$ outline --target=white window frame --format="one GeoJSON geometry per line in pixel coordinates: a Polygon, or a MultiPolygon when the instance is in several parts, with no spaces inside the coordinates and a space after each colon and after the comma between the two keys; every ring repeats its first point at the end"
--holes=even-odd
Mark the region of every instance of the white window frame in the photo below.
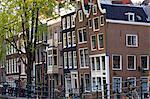
{"type": "Polygon", "coordinates": [[[92,8],[93,14],[94,15],[98,14],[97,13],[97,7],[98,9],[97,4],[94,4],[92,8]],[[94,12],[95,9],[96,12],[94,12]]]}
{"type": "Polygon", "coordinates": [[[97,41],[96,35],[91,35],[90,39],[91,37],[91,51],[93,51],[97,50],[97,41]],[[96,43],[95,47],[96,45],[96,48],[94,50],[93,47],[92,37],[95,36],[96,43]]]}
{"type": "Polygon", "coordinates": [[[145,79],[146,78],[147,80],[147,84],[148,88],[147,86],[147,92],[149,92],[149,86],[150,88],[149,83],[149,77],[141,77],[140,76],[142,82],[142,78],[145,79]]]}
{"type": "Polygon", "coordinates": [[[94,89],[94,87],[97,88],[96,87],[98,84],[98,78],[97,80],[98,77],[101,78],[101,82],[100,80],[101,84],[100,89],[98,89],[99,93],[101,90],[102,92],[101,88],[102,90],[102,77],[96,76],[92,77],[91,76],[92,88],[92,92],[96,92],[98,90],[96,89],[94,89]],[[93,78],[95,78],[96,86],[93,85],[93,78]]]}
{"type": "Polygon", "coordinates": [[[88,27],[91,28],[92,28],[93,24],[92,19],[90,17],[88,20],[88,27]],[[90,24],[90,20],[91,22],[91,27],[90,24]]]}
{"type": "Polygon", "coordinates": [[[86,82],[85,75],[88,74],[89,75],[90,87],[91,87],[90,74],[88,73],[84,73],[84,81],[85,89],[84,87],[85,92],[90,92],[90,90],[86,90],[87,84],[86,86],[86,82]]]}
{"type": "Polygon", "coordinates": [[[72,69],[72,51],[69,51],[68,54],[68,56],[69,68],[72,69]]]}
{"type": "MultiPolygon", "coordinates": [[[[113,77],[112,80],[113,83],[113,79],[117,78],[118,79],[119,78],[120,80],[120,88],[119,92],[122,92],[122,77],[117,77],[113,77]]],[[[112,88],[113,90],[113,86],[112,84],[112,88]]]]}
{"type": "Polygon", "coordinates": [[[135,20],[135,13],[129,12],[124,14],[128,16],[128,21],[134,22],[135,20]],[[132,16],[132,19],[130,19],[130,16],[132,16]]]}
{"type": "Polygon", "coordinates": [[[127,70],[136,70],[136,55],[127,55],[127,70]],[[134,68],[132,69],[128,68],[128,56],[134,56],[134,68]]]}
{"type": "Polygon", "coordinates": [[[126,46],[129,47],[138,47],[138,35],[136,34],[126,34],[126,46]],[[129,45],[128,42],[128,36],[135,36],[136,38],[136,45],[129,45]]]}
{"type": "Polygon", "coordinates": [[[63,48],[66,48],[67,46],[67,38],[66,37],[67,33],[63,33],[63,48]],[[65,39],[64,40],[64,38],[65,38],[65,39]],[[65,42],[64,43],[64,41],[65,41],[65,42]]]}
{"type": "Polygon", "coordinates": [[[73,51],[73,66],[75,70],[77,67],[77,52],[75,51],[73,51]],[[76,57],[76,61],[75,59],[76,57]],[[76,56],[75,57],[75,55],[76,55],[76,56]],[[76,65],[75,66],[75,64],[76,64],[76,65]]]}
{"type": "Polygon", "coordinates": [[[71,47],[71,32],[67,32],[67,46],[70,47],[71,47]],[[69,35],[70,35],[70,36],[69,37],[69,35]],[[69,39],[70,39],[70,40],[69,41],[69,39]],[[69,43],[70,43],[70,44],[69,45],[69,43]]]}
{"type": "Polygon", "coordinates": [[[65,30],[66,28],[66,19],[64,17],[62,20],[62,29],[65,30]]]}
{"type": "Polygon", "coordinates": [[[67,16],[67,29],[71,28],[70,27],[70,16],[67,16]]]}
{"type": "MultiPolygon", "coordinates": [[[[83,30],[87,28],[85,27],[83,28],[81,28],[77,30],[78,32],[78,44],[88,43],[86,42],[88,41],[84,41],[84,37],[83,30]],[[82,42],[80,42],[79,37],[79,30],[81,30],[82,34],[82,42]]],[[[87,31],[85,32],[87,33],[87,31]]],[[[87,35],[88,34],[86,34],[86,35],[87,35]]],[[[86,37],[86,39],[87,39],[87,38],[86,37]]]]}
{"type": "Polygon", "coordinates": [[[118,54],[112,54],[112,70],[122,70],[122,55],[118,54]],[[120,58],[120,68],[117,69],[113,67],[113,57],[115,56],[119,56],[120,58]]]}
{"type": "Polygon", "coordinates": [[[64,52],[64,56],[63,56],[64,58],[63,62],[64,64],[64,68],[67,69],[68,68],[67,64],[68,54],[67,52],[64,52]]]}
{"type": "Polygon", "coordinates": [[[76,36],[75,31],[72,31],[72,46],[76,46],[76,36]],[[74,41],[75,41],[75,42],[74,43],[74,41]]]}
{"type": "Polygon", "coordinates": [[[89,68],[89,66],[86,66],[86,65],[85,62],[86,64],[85,59],[85,50],[84,52],[85,49],[89,50],[86,48],[80,48],[79,51],[79,58],[80,64],[80,68],[89,68]],[[83,61],[84,61],[83,64],[85,66],[81,67],[81,62],[80,58],[81,54],[80,56],[80,50],[83,50],[83,61]]]}
{"type": "Polygon", "coordinates": [[[149,70],[149,56],[147,55],[140,55],[140,67],[144,70],[149,70]],[[146,56],[147,58],[147,68],[143,68],[142,65],[141,57],[145,56],[144,57],[146,56]]]}
{"type": "Polygon", "coordinates": [[[98,35],[97,33],[98,45],[98,49],[100,50],[104,49],[104,34],[103,33],[99,33],[98,35]],[[100,43],[99,40],[99,35],[103,35],[103,48],[100,48],[99,43],[100,43]]]}
{"type": "Polygon", "coordinates": [[[131,80],[129,79],[134,79],[134,83],[135,81],[134,86],[136,86],[136,77],[129,77],[126,79],[131,80]]]}
{"type": "Polygon", "coordinates": [[[99,18],[100,22],[100,26],[104,26],[105,22],[104,19],[104,15],[100,15],[100,20],[99,18]]]}
{"type": "Polygon", "coordinates": [[[78,12],[78,16],[79,22],[82,22],[83,20],[83,15],[82,10],[79,10],[78,12]]]}
{"type": "Polygon", "coordinates": [[[73,15],[71,15],[71,26],[72,28],[75,27],[75,14],[73,15]],[[74,24],[73,25],[73,23],[74,23],[74,24]]]}
{"type": "Polygon", "coordinates": [[[99,17],[95,17],[94,16],[93,21],[93,31],[98,31],[100,28],[100,24],[99,19],[100,21],[99,17]],[[98,18],[98,29],[95,29],[95,24],[94,20],[97,18],[98,18]]]}

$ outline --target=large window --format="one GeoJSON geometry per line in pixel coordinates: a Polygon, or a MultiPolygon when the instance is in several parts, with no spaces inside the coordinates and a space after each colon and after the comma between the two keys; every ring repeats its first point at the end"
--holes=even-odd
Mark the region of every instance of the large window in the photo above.
{"type": "Polygon", "coordinates": [[[67,43],[66,40],[66,33],[63,33],[63,48],[66,48],[67,43]]]}
{"type": "Polygon", "coordinates": [[[91,37],[91,50],[95,50],[96,48],[96,36],[94,35],[92,36],[91,37]]]}
{"type": "Polygon", "coordinates": [[[78,36],[79,40],[79,43],[83,43],[87,41],[87,36],[86,29],[84,28],[78,30],[78,34],[79,38],[78,36]]]}
{"type": "Polygon", "coordinates": [[[77,58],[76,51],[73,51],[73,64],[74,68],[77,68],[77,58]]]}
{"type": "Polygon", "coordinates": [[[91,60],[91,66],[93,67],[91,67],[93,71],[96,70],[100,70],[100,57],[92,57],[90,58],[91,60]]]}
{"type": "Polygon", "coordinates": [[[71,47],[71,33],[69,32],[67,32],[67,41],[68,47],[71,47]]]}
{"type": "Polygon", "coordinates": [[[95,17],[97,18],[93,18],[93,31],[95,31],[99,30],[99,25],[100,27],[99,22],[99,17],[95,17]]]}
{"type": "Polygon", "coordinates": [[[90,75],[88,74],[83,75],[85,76],[85,91],[90,91],[91,87],[90,79],[90,75]]]}
{"type": "Polygon", "coordinates": [[[71,27],[75,27],[75,15],[72,15],[71,18],[71,27]]]}
{"type": "Polygon", "coordinates": [[[69,68],[72,68],[72,52],[68,52],[68,57],[69,61],[68,59],[69,63],[69,68]]]}
{"type": "Polygon", "coordinates": [[[67,29],[70,28],[70,16],[68,16],[67,19],[67,29]]]}
{"type": "Polygon", "coordinates": [[[128,68],[126,69],[131,70],[135,70],[136,68],[136,56],[132,55],[128,55],[127,58],[128,64],[128,68]]]}
{"type": "Polygon", "coordinates": [[[116,54],[112,55],[112,64],[113,70],[121,70],[122,68],[122,56],[120,55],[114,55],[116,54]]]}
{"type": "Polygon", "coordinates": [[[104,24],[104,15],[101,15],[100,18],[100,26],[103,26],[104,24]]]}
{"type": "Polygon", "coordinates": [[[89,61],[88,50],[86,49],[81,49],[79,50],[80,56],[80,66],[81,68],[88,67],[89,61]]]}
{"type": "Polygon", "coordinates": [[[131,47],[138,47],[138,36],[134,34],[126,34],[126,46],[131,47]]]}
{"type": "Polygon", "coordinates": [[[141,68],[145,70],[149,70],[149,56],[145,55],[142,55],[140,58],[141,68]]]}
{"type": "Polygon", "coordinates": [[[67,52],[64,52],[64,68],[68,68],[67,65],[68,61],[67,63],[67,52]]]}
{"type": "Polygon", "coordinates": [[[142,92],[145,93],[149,91],[148,78],[146,77],[141,77],[141,82],[142,80],[141,84],[142,88],[142,92]]]}
{"type": "Polygon", "coordinates": [[[76,46],[76,38],[75,31],[72,31],[72,46],[76,46]]]}
{"type": "Polygon", "coordinates": [[[82,22],[83,20],[83,15],[82,10],[79,10],[78,13],[79,22],[82,22]]]}
{"type": "Polygon", "coordinates": [[[97,86],[99,91],[100,89],[101,91],[101,77],[92,77],[92,91],[97,91],[97,86]]]}
{"type": "Polygon", "coordinates": [[[113,86],[113,92],[118,92],[116,91],[121,92],[122,90],[122,78],[120,77],[113,77],[113,83],[112,88],[113,86]]]}
{"type": "Polygon", "coordinates": [[[99,34],[98,35],[98,48],[100,49],[104,48],[104,47],[103,34],[101,33],[99,34]]]}
{"type": "Polygon", "coordinates": [[[62,25],[63,31],[66,27],[66,19],[64,17],[62,20],[62,25]]]}

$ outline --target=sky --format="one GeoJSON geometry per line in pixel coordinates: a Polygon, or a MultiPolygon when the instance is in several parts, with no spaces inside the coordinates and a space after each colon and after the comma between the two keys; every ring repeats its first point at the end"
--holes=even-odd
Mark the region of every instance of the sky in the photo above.
{"type": "Polygon", "coordinates": [[[145,1],[143,0],[130,0],[133,2],[131,3],[137,3],[145,1]]]}

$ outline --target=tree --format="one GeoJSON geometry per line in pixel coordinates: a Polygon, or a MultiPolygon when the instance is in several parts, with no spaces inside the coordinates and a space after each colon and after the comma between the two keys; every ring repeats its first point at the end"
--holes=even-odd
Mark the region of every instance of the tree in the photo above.
{"type": "MultiPolygon", "coordinates": [[[[54,9],[56,2],[56,0],[0,0],[0,53],[1,59],[4,57],[7,50],[10,45],[16,50],[19,57],[26,67],[27,81],[27,85],[31,85],[32,83],[31,77],[31,73],[33,68],[33,64],[35,60],[35,52],[37,37],[43,28],[42,28],[40,24],[39,25],[40,20],[42,20],[49,17],[53,17],[56,15],[54,9]],[[23,52],[21,49],[22,46],[25,50],[23,52]],[[21,41],[21,44],[18,45],[18,41],[19,39],[19,44],[21,41]],[[24,56],[26,59],[25,61],[23,58],[24,56]]],[[[31,87],[29,86],[27,90],[28,90],[28,93],[31,89],[31,87]]]]}

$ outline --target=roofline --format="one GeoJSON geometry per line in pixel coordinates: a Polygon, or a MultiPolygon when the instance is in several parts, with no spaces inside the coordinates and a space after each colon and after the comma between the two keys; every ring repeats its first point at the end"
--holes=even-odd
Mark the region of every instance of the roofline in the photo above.
{"type": "Polygon", "coordinates": [[[135,25],[144,26],[150,26],[150,23],[138,22],[132,22],[128,21],[118,20],[106,19],[106,22],[110,23],[123,24],[135,25]]]}

